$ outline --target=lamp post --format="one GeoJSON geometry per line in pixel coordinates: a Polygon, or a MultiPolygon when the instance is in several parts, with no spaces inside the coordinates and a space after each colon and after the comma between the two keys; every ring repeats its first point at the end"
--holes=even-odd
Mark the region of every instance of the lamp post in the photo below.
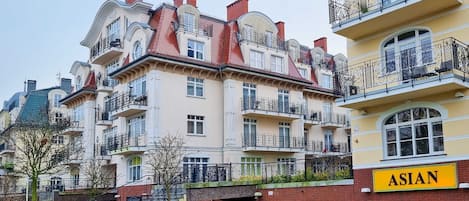
{"type": "Polygon", "coordinates": [[[28,175],[27,179],[26,190],[26,201],[30,200],[29,199],[29,181],[30,179],[28,175]]]}

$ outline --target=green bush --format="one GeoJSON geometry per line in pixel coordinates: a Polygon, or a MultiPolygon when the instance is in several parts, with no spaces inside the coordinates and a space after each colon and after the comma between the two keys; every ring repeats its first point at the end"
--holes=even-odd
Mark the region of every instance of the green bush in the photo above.
{"type": "Polygon", "coordinates": [[[289,176],[287,175],[275,175],[277,176],[273,176],[272,179],[272,183],[287,183],[289,180],[289,176]]]}
{"type": "Polygon", "coordinates": [[[350,178],[350,171],[348,169],[344,169],[344,170],[337,171],[335,174],[335,178],[338,179],[343,179],[350,178]]]}
{"type": "Polygon", "coordinates": [[[14,168],[14,164],[12,162],[9,162],[5,163],[2,165],[4,169],[13,170],[14,168]]]}

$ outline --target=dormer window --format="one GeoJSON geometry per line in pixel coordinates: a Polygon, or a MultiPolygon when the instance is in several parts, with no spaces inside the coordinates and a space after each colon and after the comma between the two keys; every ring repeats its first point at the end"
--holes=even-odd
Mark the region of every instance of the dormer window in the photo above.
{"type": "Polygon", "coordinates": [[[321,87],[328,89],[332,89],[332,76],[328,74],[323,74],[325,73],[321,74],[321,78],[320,83],[321,87]]]}
{"type": "Polygon", "coordinates": [[[264,69],[264,54],[261,52],[253,50],[251,50],[250,53],[250,66],[255,68],[264,69]]]}
{"type": "Polygon", "coordinates": [[[143,49],[140,41],[136,41],[134,44],[133,48],[132,55],[133,60],[135,60],[141,57],[142,55],[143,49]]]}
{"type": "Polygon", "coordinates": [[[268,30],[265,34],[266,38],[265,37],[266,46],[268,47],[272,47],[273,41],[272,43],[273,37],[273,33],[269,31],[268,30]]]}
{"type": "Polygon", "coordinates": [[[197,41],[192,40],[188,40],[188,47],[187,56],[193,58],[200,60],[204,60],[204,43],[197,41]]]}
{"type": "Polygon", "coordinates": [[[254,41],[254,30],[252,26],[250,25],[245,25],[245,39],[247,39],[249,41],[254,41]]]}
{"type": "Polygon", "coordinates": [[[195,15],[190,13],[184,13],[183,16],[183,21],[184,31],[189,32],[195,32],[195,15]]]}
{"type": "Polygon", "coordinates": [[[75,90],[78,90],[82,88],[82,81],[81,76],[77,76],[75,86],[75,90]]]}
{"type": "Polygon", "coordinates": [[[279,73],[285,73],[283,65],[283,58],[281,57],[275,56],[271,56],[271,67],[272,71],[279,73]]]}

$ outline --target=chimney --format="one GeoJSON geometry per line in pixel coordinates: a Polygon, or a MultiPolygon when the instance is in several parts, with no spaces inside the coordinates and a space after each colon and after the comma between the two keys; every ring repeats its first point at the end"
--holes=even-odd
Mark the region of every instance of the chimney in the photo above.
{"type": "Polygon", "coordinates": [[[278,38],[283,41],[285,41],[285,23],[282,21],[278,21],[280,22],[275,23],[277,27],[278,31],[278,38]]]}
{"type": "Polygon", "coordinates": [[[36,80],[26,80],[28,81],[24,84],[26,84],[25,88],[26,86],[26,91],[24,91],[28,93],[35,90],[36,90],[36,80]]]}
{"type": "Polygon", "coordinates": [[[61,78],[60,88],[66,92],[67,93],[71,93],[72,90],[71,79],[65,78],[61,78]]]}
{"type": "Polygon", "coordinates": [[[326,37],[322,37],[316,40],[314,40],[314,47],[318,47],[322,48],[327,54],[327,39],[326,37]]]}
{"type": "Polygon", "coordinates": [[[141,0],[125,0],[125,1],[127,5],[131,5],[138,1],[143,1],[141,0]]]}
{"type": "Polygon", "coordinates": [[[174,0],[173,2],[174,6],[178,8],[179,7],[183,4],[183,0],[174,0]]]}
{"type": "Polygon", "coordinates": [[[187,4],[189,4],[197,8],[197,0],[187,0],[187,4]]]}
{"type": "Polygon", "coordinates": [[[236,0],[236,1],[232,3],[227,6],[227,21],[229,21],[234,20],[238,18],[242,15],[248,12],[248,0],[236,0]]]}

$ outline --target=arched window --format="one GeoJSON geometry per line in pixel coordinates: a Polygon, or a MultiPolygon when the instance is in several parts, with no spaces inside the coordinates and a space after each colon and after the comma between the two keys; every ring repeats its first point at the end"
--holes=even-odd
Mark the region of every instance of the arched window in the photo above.
{"type": "Polygon", "coordinates": [[[384,147],[385,154],[385,158],[401,158],[440,154],[444,152],[443,135],[442,120],[440,112],[434,109],[428,108],[413,108],[398,112],[384,120],[384,139],[385,143],[384,147]]]}
{"type": "Polygon", "coordinates": [[[82,88],[82,80],[80,75],[79,74],[76,78],[76,81],[75,90],[78,90],[82,88]]]}
{"type": "Polygon", "coordinates": [[[424,65],[433,62],[432,49],[432,40],[430,31],[425,29],[416,29],[394,35],[384,42],[382,47],[383,63],[383,68],[382,70],[384,74],[394,72],[399,70],[403,72],[402,76],[403,80],[411,78],[411,75],[424,73],[425,70],[424,65]]]}
{"type": "Polygon", "coordinates": [[[142,55],[143,49],[140,41],[136,41],[134,44],[133,48],[132,57],[135,60],[141,57],[142,55]]]}
{"type": "Polygon", "coordinates": [[[141,157],[135,156],[137,157],[132,157],[132,158],[128,160],[128,180],[131,182],[135,181],[140,180],[141,176],[141,166],[142,160],[141,162],[141,157]]]}

